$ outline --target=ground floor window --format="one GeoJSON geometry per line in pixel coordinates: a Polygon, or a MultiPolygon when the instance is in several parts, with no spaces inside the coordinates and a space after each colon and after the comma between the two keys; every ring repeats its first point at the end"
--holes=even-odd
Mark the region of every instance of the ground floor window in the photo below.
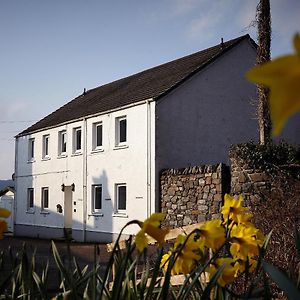
{"type": "Polygon", "coordinates": [[[126,184],[122,183],[123,184],[116,184],[116,208],[117,212],[121,213],[126,211],[127,201],[127,197],[126,184]]]}
{"type": "Polygon", "coordinates": [[[102,208],[102,185],[93,185],[92,188],[92,200],[93,198],[92,206],[93,212],[99,212],[102,208]]]}
{"type": "Polygon", "coordinates": [[[27,191],[27,211],[29,211],[33,209],[34,205],[34,189],[32,188],[28,188],[27,191]]]}
{"type": "Polygon", "coordinates": [[[42,198],[41,209],[44,210],[45,210],[49,208],[49,188],[47,187],[43,187],[42,190],[42,195],[41,200],[42,198]]]}

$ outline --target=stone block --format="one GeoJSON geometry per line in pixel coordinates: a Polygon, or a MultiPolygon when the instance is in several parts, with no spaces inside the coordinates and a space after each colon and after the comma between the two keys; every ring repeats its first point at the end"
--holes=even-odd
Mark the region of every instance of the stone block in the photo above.
{"type": "Polygon", "coordinates": [[[214,201],[222,201],[222,195],[220,194],[215,194],[213,198],[214,201]]]}

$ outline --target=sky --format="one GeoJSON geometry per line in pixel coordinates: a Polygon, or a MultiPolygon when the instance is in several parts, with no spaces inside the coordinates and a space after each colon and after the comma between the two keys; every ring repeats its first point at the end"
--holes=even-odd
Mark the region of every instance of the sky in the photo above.
{"type": "MultiPolygon", "coordinates": [[[[220,43],[222,36],[225,41],[248,33],[256,42],[256,29],[254,24],[257,0],[122,0],[117,1],[93,0],[25,0],[0,0],[0,106],[1,110],[0,121],[0,179],[10,179],[14,171],[14,136],[83,92],[84,88],[90,89],[127,76],[171,60],[187,55],[220,43]]],[[[271,0],[272,28],[272,58],[293,52],[292,37],[295,32],[300,32],[300,0],[271,0]]]]}

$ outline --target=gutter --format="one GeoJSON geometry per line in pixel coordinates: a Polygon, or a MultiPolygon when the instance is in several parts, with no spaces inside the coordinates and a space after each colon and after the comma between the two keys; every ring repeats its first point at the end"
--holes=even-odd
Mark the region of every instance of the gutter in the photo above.
{"type": "Polygon", "coordinates": [[[151,101],[147,100],[147,219],[150,215],[151,209],[151,111],[150,102],[151,101]]]}
{"type": "Polygon", "coordinates": [[[15,188],[14,196],[13,209],[14,207],[13,218],[13,236],[14,234],[16,222],[17,210],[18,195],[17,188],[17,180],[18,160],[18,139],[16,136],[15,141],[15,164],[14,179],[13,177],[14,183],[14,190],[15,188]]]}

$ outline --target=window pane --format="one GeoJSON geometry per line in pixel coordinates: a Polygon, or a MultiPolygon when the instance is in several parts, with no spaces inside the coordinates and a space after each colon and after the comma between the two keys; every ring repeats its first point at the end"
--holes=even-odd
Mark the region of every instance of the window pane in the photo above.
{"type": "Polygon", "coordinates": [[[81,130],[79,129],[77,130],[76,131],[76,148],[74,149],[78,150],[81,150],[81,130]]]}
{"type": "Polygon", "coordinates": [[[126,134],[127,128],[126,119],[122,119],[122,121],[121,119],[119,123],[120,129],[119,127],[120,131],[120,135],[119,140],[120,143],[125,142],[126,142],[126,134]]]}
{"type": "Polygon", "coordinates": [[[61,153],[65,153],[66,151],[67,139],[66,132],[61,132],[61,153]]]}
{"type": "Polygon", "coordinates": [[[97,125],[96,128],[96,147],[98,147],[102,146],[102,125],[97,125]]]}
{"type": "Polygon", "coordinates": [[[101,209],[102,187],[100,186],[95,186],[94,189],[94,209],[101,209]]]}
{"type": "Polygon", "coordinates": [[[31,143],[31,157],[34,158],[34,140],[32,140],[31,143]]]}
{"type": "Polygon", "coordinates": [[[28,191],[28,208],[33,208],[34,196],[34,190],[31,188],[29,188],[28,191]]]}
{"type": "Polygon", "coordinates": [[[49,146],[49,137],[47,137],[49,136],[45,137],[45,155],[46,157],[49,153],[49,148],[48,150],[49,146]]]}
{"type": "Polygon", "coordinates": [[[126,186],[119,186],[118,189],[118,210],[126,210],[126,186]]]}
{"type": "Polygon", "coordinates": [[[29,153],[28,157],[29,159],[33,159],[34,157],[34,139],[29,139],[29,153]]]}
{"type": "Polygon", "coordinates": [[[42,194],[43,200],[43,208],[48,208],[49,202],[49,195],[48,188],[44,188],[43,191],[43,196],[42,194]]]}

